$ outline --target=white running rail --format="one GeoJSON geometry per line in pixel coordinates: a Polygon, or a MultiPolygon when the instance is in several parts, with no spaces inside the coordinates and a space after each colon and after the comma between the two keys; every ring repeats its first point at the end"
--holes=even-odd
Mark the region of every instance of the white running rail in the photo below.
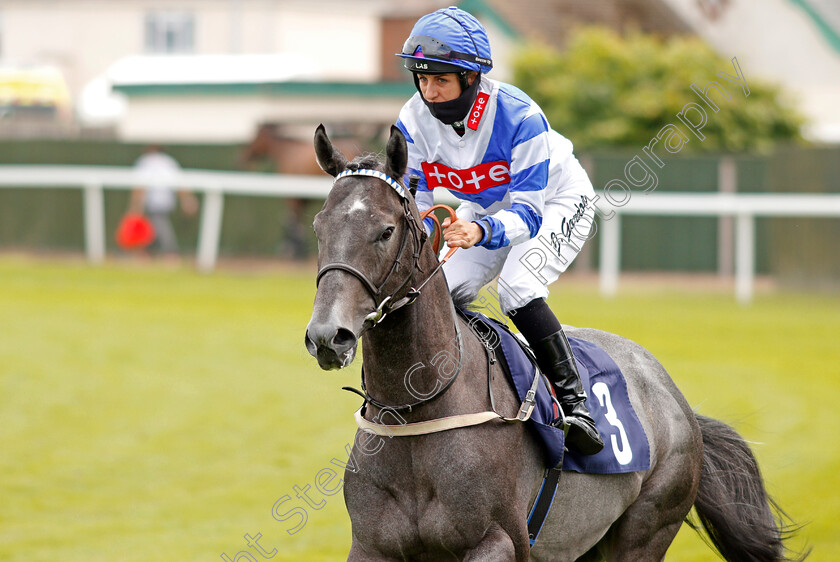
{"type": "MultiPolygon", "coordinates": [[[[621,217],[625,215],[734,217],[736,222],[735,253],[735,292],[738,302],[747,303],[752,300],[755,264],[755,218],[759,216],[770,217],[840,217],[840,194],[807,194],[697,193],[639,192],[633,194],[623,206],[602,205],[597,207],[600,214],[600,288],[603,295],[610,296],[617,293],[620,269],[621,235],[621,217]]],[[[309,198],[325,198],[333,184],[329,176],[280,175],[244,172],[228,172],[187,169],[166,179],[175,188],[204,192],[196,259],[199,270],[211,271],[216,265],[222,221],[224,194],[309,198]]],[[[83,190],[86,252],[90,262],[101,263],[105,257],[104,189],[132,189],[149,183],[149,176],[137,173],[130,167],[35,165],[0,165],[0,187],[53,187],[83,190]]],[[[435,194],[441,202],[452,204],[458,201],[448,193],[435,194]]]]}

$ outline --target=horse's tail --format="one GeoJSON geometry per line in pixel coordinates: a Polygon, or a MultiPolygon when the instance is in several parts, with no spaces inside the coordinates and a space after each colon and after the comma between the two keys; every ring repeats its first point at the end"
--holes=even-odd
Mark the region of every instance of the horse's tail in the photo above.
{"type": "MultiPolygon", "coordinates": [[[[798,528],[790,524],[790,519],[766,492],[757,461],[745,440],[733,429],[720,421],[697,415],[697,420],[701,430],[704,449],[701,478],[694,506],[700,523],[713,545],[727,561],[776,561],[787,560],[784,541],[794,534],[798,528]]],[[[697,531],[702,532],[697,524],[688,521],[689,525],[697,531]]]]}

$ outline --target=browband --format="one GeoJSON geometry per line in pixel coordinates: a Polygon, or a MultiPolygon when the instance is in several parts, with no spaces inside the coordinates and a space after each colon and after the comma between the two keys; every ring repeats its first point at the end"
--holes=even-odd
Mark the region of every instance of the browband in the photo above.
{"type": "Polygon", "coordinates": [[[384,173],[376,170],[368,169],[349,170],[348,169],[335,176],[334,183],[340,179],[349,176],[359,176],[374,177],[383,181],[393,188],[402,199],[407,199],[406,189],[401,184],[391,177],[384,173]]]}

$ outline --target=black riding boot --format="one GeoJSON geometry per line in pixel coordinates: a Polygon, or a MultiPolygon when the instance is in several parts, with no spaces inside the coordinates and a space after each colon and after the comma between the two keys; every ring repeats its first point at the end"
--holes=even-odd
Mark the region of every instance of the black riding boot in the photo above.
{"type": "Polygon", "coordinates": [[[541,370],[554,385],[569,428],[566,440],[568,446],[583,454],[595,454],[603,448],[603,443],[585,404],[586,396],[569,343],[558,320],[543,298],[538,298],[509,313],[513,322],[531,345],[541,370]]]}
{"type": "Polygon", "coordinates": [[[597,454],[602,449],[604,444],[585,403],[587,397],[580,378],[570,345],[561,327],[560,330],[536,342],[531,342],[540,368],[554,385],[569,428],[566,440],[568,446],[585,455],[597,454]]]}

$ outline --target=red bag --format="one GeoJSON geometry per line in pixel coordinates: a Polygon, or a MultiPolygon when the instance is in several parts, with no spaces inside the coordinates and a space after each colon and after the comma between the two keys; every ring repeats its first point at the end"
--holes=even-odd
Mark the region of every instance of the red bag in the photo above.
{"type": "Polygon", "coordinates": [[[145,216],[131,213],[127,213],[121,220],[116,232],[116,241],[120,248],[124,250],[140,249],[148,246],[155,238],[155,233],[153,225],[145,216]]]}

